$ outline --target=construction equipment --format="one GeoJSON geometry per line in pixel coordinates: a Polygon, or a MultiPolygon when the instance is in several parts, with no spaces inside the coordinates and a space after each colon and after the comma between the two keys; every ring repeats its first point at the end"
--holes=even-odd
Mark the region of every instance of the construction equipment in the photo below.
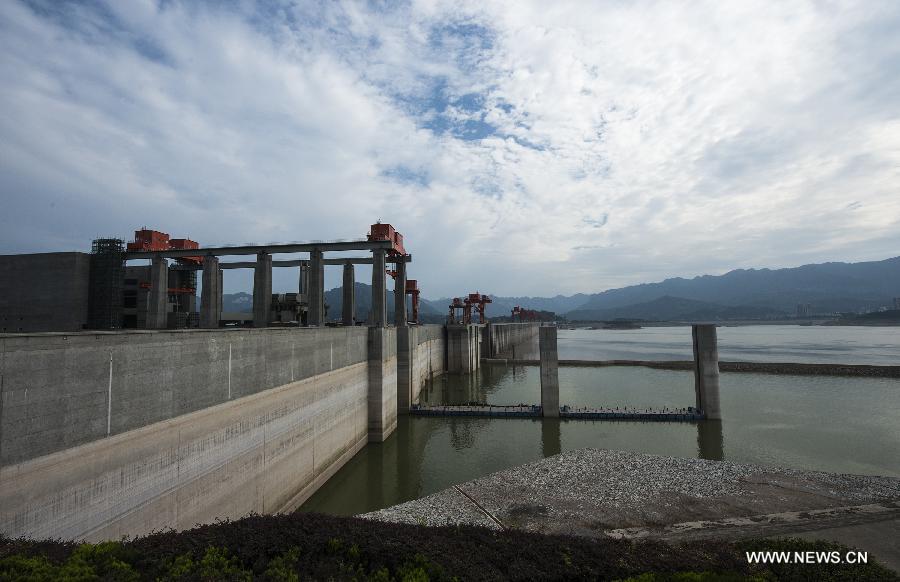
{"type": "MultiPolygon", "coordinates": [[[[134,241],[127,243],[127,251],[155,251],[199,249],[200,245],[195,241],[186,238],[170,239],[169,234],[144,227],[134,232],[134,241]]],[[[168,295],[194,295],[196,291],[196,271],[191,270],[178,272],[179,282],[177,286],[168,288],[168,295]]],[[[202,256],[188,256],[175,259],[178,264],[195,266],[202,264],[202,256]]],[[[142,283],[141,288],[149,288],[149,283],[142,283]]]]}
{"type": "MultiPolygon", "coordinates": [[[[200,248],[200,244],[192,240],[183,238],[175,239],[170,239],[169,235],[160,231],[151,230],[145,227],[140,230],[136,230],[134,241],[127,243],[127,251],[156,251],[198,249],[200,248]]],[[[202,263],[202,257],[197,256],[195,257],[178,257],[177,262],[184,264],[198,264],[202,263]]]]}
{"type": "MultiPolygon", "coordinates": [[[[398,232],[389,224],[384,224],[379,221],[370,226],[370,231],[367,235],[367,241],[388,241],[392,242],[392,248],[387,251],[387,255],[404,258],[409,257],[403,245],[403,236],[398,232]]],[[[418,324],[419,296],[420,292],[417,285],[417,281],[413,279],[407,279],[404,294],[412,296],[412,316],[410,322],[418,324]]],[[[384,271],[395,280],[397,276],[397,270],[387,269],[384,271]]]]}
{"type": "Polygon", "coordinates": [[[403,245],[403,236],[398,232],[389,224],[382,224],[380,221],[370,226],[370,231],[367,235],[367,241],[391,241],[393,246],[387,253],[391,255],[408,256],[403,245]]]}
{"type": "Polygon", "coordinates": [[[468,319],[471,320],[471,310],[473,307],[479,316],[479,323],[483,325],[486,321],[485,312],[485,306],[490,303],[492,303],[492,299],[487,295],[482,295],[478,292],[469,294],[465,301],[465,303],[469,305],[468,313],[469,313],[468,319]]]}
{"type": "Polygon", "coordinates": [[[449,308],[448,323],[453,324],[461,323],[467,325],[472,323],[472,317],[473,309],[478,313],[479,317],[478,323],[482,324],[486,322],[485,311],[485,305],[492,303],[492,299],[488,296],[476,292],[468,294],[465,298],[453,298],[449,308]],[[461,310],[461,317],[457,317],[456,310],[461,310]]]}
{"type": "Polygon", "coordinates": [[[515,306],[511,311],[511,319],[514,321],[535,321],[539,319],[539,315],[537,311],[526,309],[524,309],[519,306],[515,306]]]}
{"type": "Polygon", "coordinates": [[[449,307],[448,324],[466,323],[465,314],[463,314],[463,318],[462,320],[457,317],[457,310],[465,310],[465,305],[462,299],[457,297],[458,298],[453,298],[451,303],[449,307]]]}
{"type": "Polygon", "coordinates": [[[405,294],[411,296],[411,322],[417,324],[418,324],[419,320],[418,318],[420,289],[419,291],[416,279],[409,279],[406,281],[405,294]]]}

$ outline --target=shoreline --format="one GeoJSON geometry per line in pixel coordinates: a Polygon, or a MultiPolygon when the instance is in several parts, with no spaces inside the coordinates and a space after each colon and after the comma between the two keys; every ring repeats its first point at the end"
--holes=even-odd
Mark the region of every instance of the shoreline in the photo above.
{"type": "MultiPolygon", "coordinates": [[[[799,363],[781,362],[753,362],[719,361],[719,372],[744,373],[759,373],[783,375],[862,377],[900,378],[900,366],[883,366],[863,364],[799,363]]],[[[673,361],[625,360],[559,360],[558,365],[562,367],[610,367],[615,366],[636,367],[636,366],[667,370],[694,370],[694,362],[682,360],[673,361]]],[[[481,362],[493,365],[521,365],[536,366],[540,364],[540,360],[520,359],[485,359],[481,362]]]]}

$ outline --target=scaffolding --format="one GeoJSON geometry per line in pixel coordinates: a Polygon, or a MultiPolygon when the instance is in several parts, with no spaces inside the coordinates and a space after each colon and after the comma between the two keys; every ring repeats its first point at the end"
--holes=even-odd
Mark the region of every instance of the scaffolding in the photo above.
{"type": "Polygon", "coordinates": [[[87,327],[91,329],[118,329],[122,327],[122,320],[125,246],[123,239],[111,238],[101,238],[93,240],[90,261],[88,316],[87,327]]]}

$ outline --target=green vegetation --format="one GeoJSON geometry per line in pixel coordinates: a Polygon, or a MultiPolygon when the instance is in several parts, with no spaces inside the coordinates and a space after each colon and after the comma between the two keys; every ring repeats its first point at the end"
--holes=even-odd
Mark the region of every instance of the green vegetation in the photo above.
{"type": "Polygon", "coordinates": [[[868,564],[748,564],[745,551],[847,552],[846,548],[831,543],[796,540],[758,540],[733,543],[711,540],[672,545],[656,541],[630,541],[543,535],[512,530],[500,532],[470,526],[426,527],[308,514],[284,516],[253,516],[233,522],[222,522],[183,532],[163,532],[136,539],[94,544],[65,542],[0,539],[0,582],[17,580],[120,581],[236,581],[259,580],[285,582],[308,580],[414,582],[483,579],[590,579],[632,582],[708,582],[798,580],[900,580],[898,576],[870,559],[868,564]]]}

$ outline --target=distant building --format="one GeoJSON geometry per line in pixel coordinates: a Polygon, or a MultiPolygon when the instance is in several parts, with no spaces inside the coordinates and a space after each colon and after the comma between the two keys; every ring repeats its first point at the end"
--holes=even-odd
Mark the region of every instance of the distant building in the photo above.
{"type": "Polygon", "coordinates": [[[898,310],[900,310],[900,297],[897,297],[893,298],[893,309],[898,310]]]}
{"type": "Polygon", "coordinates": [[[811,314],[811,304],[797,304],[796,311],[796,317],[800,318],[805,317],[809,317],[811,314]]]}

